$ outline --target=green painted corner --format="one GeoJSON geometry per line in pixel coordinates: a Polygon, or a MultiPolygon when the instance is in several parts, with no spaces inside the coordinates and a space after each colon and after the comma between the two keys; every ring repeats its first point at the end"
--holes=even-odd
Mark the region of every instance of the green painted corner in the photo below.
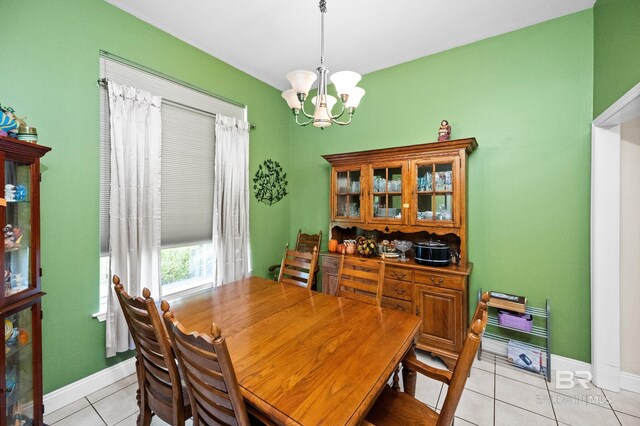
{"type": "Polygon", "coordinates": [[[360,85],[367,91],[350,127],[322,129],[296,127],[292,130],[291,159],[292,176],[290,238],[294,238],[298,228],[328,230],[329,166],[320,156],[326,154],[415,144],[436,140],[440,121],[447,118],[453,127],[452,138],[476,137],[480,146],[469,161],[469,255],[474,267],[471,278],[471,310],[478,287],[527,295],[532,304],[541,306],[548,297],[553,308],[552,328],[554,353],[588,362],[590,358],[589,266],[590,125],[592,113],[593,18],[591,9],[578,13],[365,75],[360,85]]]}
{"type": "Polygon", "coordinates": [[[634,0],[598,0],[593,8],[594,18],[594,117],[598,116],[628,91],[640,82],[640,1],[634,0]]]}

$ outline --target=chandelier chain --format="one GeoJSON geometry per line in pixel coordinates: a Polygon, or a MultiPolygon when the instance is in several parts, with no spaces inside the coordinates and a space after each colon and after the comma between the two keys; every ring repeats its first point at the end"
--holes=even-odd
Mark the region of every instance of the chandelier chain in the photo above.
{"type": "Polygon", "coordinates": [[[326,13],[327,9],[326,8],[326,0],[320,0],[319,5],[320,10],[322,13],[326,13]]]}

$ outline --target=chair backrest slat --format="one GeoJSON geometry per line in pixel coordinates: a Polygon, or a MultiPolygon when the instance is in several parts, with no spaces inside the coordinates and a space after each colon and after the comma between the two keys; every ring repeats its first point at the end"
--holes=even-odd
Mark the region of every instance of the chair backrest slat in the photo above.
{"type": "Polygon", "coordinates": [[[211,327],[211,335],[201,334],[197,332],[188,332],[175,318],[167,301],[163,301],[161,305],[163,312],[163,318],[175,353],[186,383],[189,396],[193,409],[194,425],[235,424],[243,426],[250,423],[244,402],[228,351],[226,343],[219,328],[213,323],[211,327]]]}
{"type": "Polygon", "coordinates": [[[348,298],[375,305],[380,306],[382,298],[382,289],[384,277],[384,262],[378,260],[342,255],[338,275],[338,283],[337,296],[348,298]]]}
{"type": "Polygon", "coordinates": [[[301,228],[298,233],[297,238],[295,249],[300,252],[313,252],[314,247],[319,250],[321,246],[322,236],[322,231],[320,230],[318,234],[310,234],[302,233],[301,228]]]}
{"type": "Polygon", "coordinates": [[[134,298],[128,295],[118,276],[114,276],[113,280],[115,293],[120,305],[136,348],[137,365],[141,408],[141,415],[149,419],[152,412],[166,422],[178,425],[183,425],[185,420],[191,416],[190,408],[183,397],[180,374],[164,324],[161,319],[154,301],[151,297],[148,289],[143,289],[143,297],[134,298]]]}
{"type": "Polygon", "coordinates": [[[317,266],[318,256],[317,247],[314,247],[312,253],[306,253],[295,250],[288,250],[288,245],[287,243],[282,259],[278,281],[296,285],[311,289],[312,284],[317,266]]]}

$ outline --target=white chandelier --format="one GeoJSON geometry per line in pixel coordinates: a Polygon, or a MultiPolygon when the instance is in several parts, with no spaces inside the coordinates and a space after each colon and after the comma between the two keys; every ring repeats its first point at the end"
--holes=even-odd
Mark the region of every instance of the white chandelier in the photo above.
{"type": "Polygon", "coordinates": [[[330,80],[334,85],[342,104],[341,111],[337,114],[332,114],[332,109],[338,100],[327,93],[327,79],[329,71],[324,65],[324,15],[326,11],[326,0],[320,0],[319,7],[321,14],[321,52],[320,65],[317,69],[317,74],[307,70],[298,70],[287,73],[286,77],[291,84],[292,88],[283,92],[282,97],[286,100],[294,115],[298,125],[305,126],[312,123],[316,127],[325,128],[334,123],[340,125],[349,125],[355,110],[365,93],[364,89],[355,86],[362,79],[358,73],[350,71],[342,71],[331,75],[330,80]],[[309,91],[317,78],[318,80],[317,95],[310,100],[316,106],[312,115],[305,111],[304,104],[309,91]],[[347,121],[337,121],[346,111],[349,117],[347,121]],[[300,111],[309,121],[299,122],[300,111]]]}

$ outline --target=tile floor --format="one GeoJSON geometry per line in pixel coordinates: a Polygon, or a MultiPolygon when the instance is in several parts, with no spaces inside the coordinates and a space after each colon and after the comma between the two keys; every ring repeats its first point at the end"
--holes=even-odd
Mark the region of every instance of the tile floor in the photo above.
{"type": "MultiPolygon", "coordinates": [[[[640,394],[624,391],[617,393],[602,390],[590,384],[585,388],[579,385],[569,390],[558,389],[553,381],[549,384],[542,378],[488,361],[484,360],[475,362],[456,413],[455,426],[476,425],[515,425],[549,425],[640,426],[640,394]]],[[[136,377],[132,375],[45,416],[45,424],[59,426],[132,426],[136,424],[137,412],[135,397],[137,386],[136,377]]],[[[447,391],[446,385],[418,375],[416,397],[435,409],[441,408],[447,391]]],[[[418,354],[423,360],[439,367],[444,366],[426,354],[418,354]]],[[[167,425],[155,416],[151,426],[167,425]]]]}

